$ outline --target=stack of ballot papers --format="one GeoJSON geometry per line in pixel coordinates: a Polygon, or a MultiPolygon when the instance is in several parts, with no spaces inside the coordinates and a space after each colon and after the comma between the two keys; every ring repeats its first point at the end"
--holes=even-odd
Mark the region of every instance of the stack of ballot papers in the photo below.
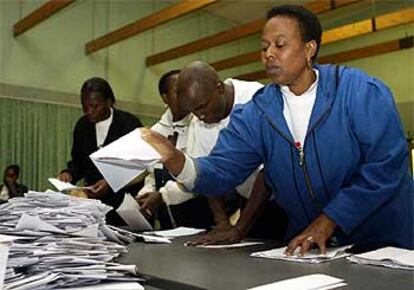
{"type": "Polygon", "coordinates": [[[349,261],[360,264],[366,264],[386,267],[393,268],[397,269],[414,270],[414,250],[410,250],[393,247],[386,247],[377,250],[365,253],[353,255],[347,258],[349,261]]]}
{"type": "Polygon", "coordinates": [[[274,259],[296,262],[304,263],[317,264],[334,260],[340,258],[346,257],[351,255],[345,251],[353,245],[347,245],[349,246],[327,248],[325,254],[321,254],[319,248],[315,248],[310,250],[303,255],[305,256],[300,256],[296,255],[288,256],[285,253],[287,247],[278,248],[270,250],[252,253],[251,256],[254,257],[258,257],[274,259]]]}
{"type": "Polygon", "coordinates": [[[247,290],[288,290],[323,290],[340,288],[347,285],[343,279],[338,278],[330,276],[323,274],[312,274],[308,275],[284,280],[273,283],[255,287],[247,290]]]}
{"type": "Polygon", "coordinates": [[[0,236],[0,289],[3,289],[3,285],[6,271],[6,267],[7,263],[9,248],[9,244],[13,239],[7,236],[1,235],[0,236]]]}
{"type": "Polygon", "coordinates": [[[112,261],[127,251],[126,244],[135,240],[135,237],[127,232],[121,232],[105,224],[105,214],[112,208],[103,204],[98,200],[79,198],[56,192],[27,192],[24,197],[13,198],[0,206],[0,234],[10,237],[9,251],[3,289],[12,290],[34,289],[39,290],[66,287],[76,287],[106,282],[117,283],[132,283],[139,286],[136,265],[122,265],[112,261]]]}
{"type": "Polygon", "coordinates": [[[161,157],[157,151],[154,148],[141,138],[141,133],[140,129],[137,129],[124,136],[91,154],[90,157],[93,162],[112,188],[114,192],[116,192],[131,182],[150,167],[151,167],[160,161],[161,157]]]}

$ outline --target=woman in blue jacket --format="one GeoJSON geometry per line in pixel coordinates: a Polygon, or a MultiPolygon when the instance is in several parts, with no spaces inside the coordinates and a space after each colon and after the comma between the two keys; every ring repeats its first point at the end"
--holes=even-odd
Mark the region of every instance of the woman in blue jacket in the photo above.
{"type": "Polygon", "coordinates": [[[273,83],[258,91],[251,102],[234,109],[228,127],[221,132],[218,142],[209,156],[192,160],[168,145],[165,140],[147,130],[144,137],[162,154],[164,164],[183,184],[194,192],[220,195],[242,182],[259,164],[264,164],[266,180],[279,204],[285,209],[289,217],[287,255],[299,250],[301,255],[316,244],[323,253],[328,241],[335,241],[339,244],[355,244],[366,249],[376,248],[387,245],[414,249],[413,215],[414,211],[414,190],[413,179],[409,172],[409,156],[402,127],[391,92],[382,82],[356,69],[327,65],[314,64],[321,41],[321,24],[313,13],[300,6],[286,5],[273,8],[268,13],[262,36],[262,61],[273,83]]]}

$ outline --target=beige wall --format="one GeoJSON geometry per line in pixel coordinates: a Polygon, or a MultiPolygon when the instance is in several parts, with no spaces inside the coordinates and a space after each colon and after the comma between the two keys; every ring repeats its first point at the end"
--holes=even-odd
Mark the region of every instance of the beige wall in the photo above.
{"type": "MultiPolygon", "coordinates": [[[[163,72],[180,67],[191,61],[198,59],[210,62],[258,49],[259,45],[260,35],[256,35],[221,46],[147,68],[145,66],[145,56],[224,30],[232,25],[221,18],[202,12],[194,13],[145,32],[89,55],[84,54],[84,45],[90,40],[171,4],[160,0],[78,0],[40,24],[15,39],[12,35],[12,27],[15,22],[47,1],[26,1],[0,0],[0,90],[0,95],[4,95],[7,87],[7,95],[25,96],[30,97],[35,90],[40,100],[77,105],[79,88],[84,80],[92,76],[101,76],[107,78],[113,87],[120,105],[142,116],[158,116],[163,110],[156,88],[157,81],[163,72]]],[[[414,48],[350,62],[345,64],[358,67],[382,80],[390,86],[402,111],[407,130],[414,130],[414,125],[412,120],[414,97],[414,48]]],[[[407,36],[414,35],[414,25],[405,25],[399,27],[324,46],[319,55],[325,55],[407,36]]],[[[223,78],[262,69],[260,62],[220,72],[223,78]]],[[[411,1],[403,0],[404,6],[411,1]]]]}

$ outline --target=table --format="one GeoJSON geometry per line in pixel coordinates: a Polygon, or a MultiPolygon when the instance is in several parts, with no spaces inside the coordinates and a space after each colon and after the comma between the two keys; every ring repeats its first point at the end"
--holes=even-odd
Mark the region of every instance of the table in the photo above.
{"type": "Polygon", "coordinates": [[[316,273],[322,273],[344,279],[348,285],[344,289],[353,289],[364,290],[368,289],[414,290],[414,273],[406,270],[398,270],[366,265],[353,264],[342,259],[315,265],[295,263],[262,258],[248,257],[251,252],[276,248],[276,244],[269,243],[236,249],[206,249],[182,246],[187,239],[180,238],[173,241],[173,244],[156,244],[134,243],[129,246],[129,253],[124,255],[119,262],[126,264],[136,264],[139,272],[149,277],[145,289],[176,289],[185,290],[208,289],[221,290],[244,289],[285,279],[316,273]]]}

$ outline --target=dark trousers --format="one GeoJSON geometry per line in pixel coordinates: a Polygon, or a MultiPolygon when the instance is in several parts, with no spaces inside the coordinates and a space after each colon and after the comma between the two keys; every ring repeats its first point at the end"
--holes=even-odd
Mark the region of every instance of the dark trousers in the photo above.
{"type": "MultiPolygon", "coordinates": [[[[288,218],[285,212],[274,200],[270,200],[262,211],[250,230],[246,236],[251,238],[266,239],[271,239],[280,241],[284,241],[284,236],[286,231],[288,222],[288,218]]],[[[244,208],[248,200],[243,197],[243,208],[244,208]]]]}
{"type": "MultiPolygon", "coordinates": [[[[214,225],[214,218],[207,200],[204,196],[196,196],[196,197],[181,204],[175,205],[170,205],[170,210],[173,218],[177,226],[182,226],[198,228],[209,229],[214,225]]],[[[173,228],[172,222],[168,212],[167,207],[164,203],[158,210],[158,218],[162,229],[169,229],[173,228]]]]}

